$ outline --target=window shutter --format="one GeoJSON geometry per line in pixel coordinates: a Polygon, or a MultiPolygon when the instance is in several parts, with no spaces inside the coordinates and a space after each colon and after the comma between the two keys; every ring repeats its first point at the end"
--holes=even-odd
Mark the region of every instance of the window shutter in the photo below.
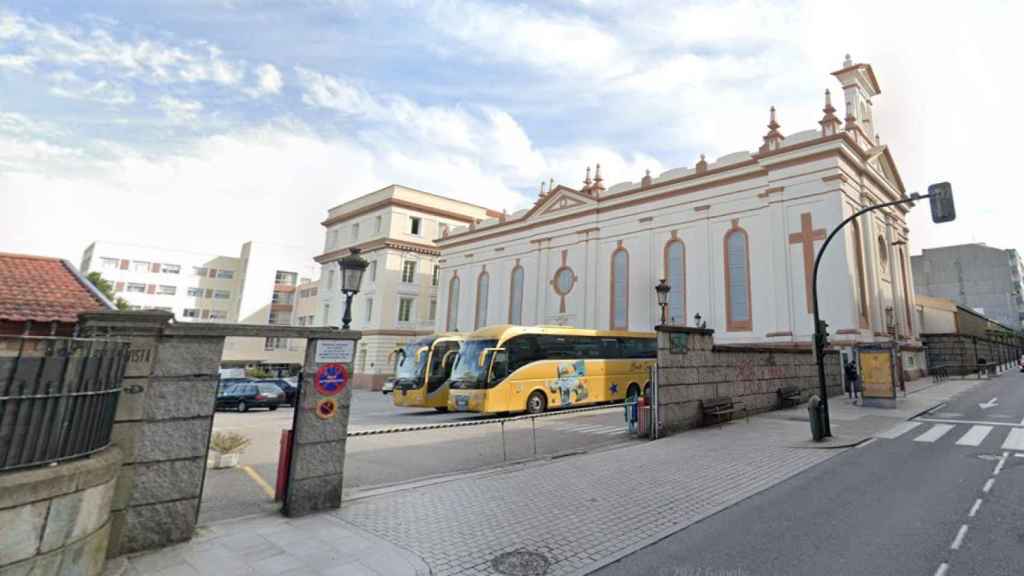
{"type": "Polygon", "coordinates": [[[160,263],[151,263],[150,267],[150,271],[153,273],[159,273],[161,269],[161,267],[160,263]]]}
{"type": "Polygon", "coordinates": [[[156,285],[150,284],[146,286],[146,293],[149,294],[155,294],[156,290],[156,285]]]}
{"type": "Polygon", "coordinates": [[[748,290],[749,273],[747,268],[748,264],[747,252],[748,248],[745,234],[741,232],[732,232],[728,240],[728,262],[729,280],[728,285],[731,313],[731,321],[736,322],[750,322],[750,306],[748,290]]]}
{"type": "Polygon", "coordinates": [[[129,260],[125,259],[121,259],[123,260],[120,260],[119,268],[122,270],[128,270],[129,266],[129,260]]]}

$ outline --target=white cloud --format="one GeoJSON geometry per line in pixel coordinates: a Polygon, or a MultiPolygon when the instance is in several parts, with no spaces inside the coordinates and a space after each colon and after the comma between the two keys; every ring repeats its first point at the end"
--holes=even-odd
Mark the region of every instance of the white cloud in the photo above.
{"type": "Polygon", "coordinates": [[[203,104],[195,100],[186,100],[180,99],[170,96],[162,96],[158,101],[158,106],[169,120],[176,124],[193,124],[197,122],[203,109],[203,104]]]}
{"type": "Polygon", "coordinates": [[[298,66],[295,70],[304,89],[301,101],[310,106],[326,108],[348,115],[364,115],[372,117],[381,115],[381,111],[374,98],[365,91],[350,81],[337,77],[330,76],[316,71],[298,66]]]}
{"type": "Polygon", "coordinates": [[[92,101],[112,106],[119,106],[134,103],[135,95],[132,90],[124,86],[112,83],[106,80],[86,81],[72,74],[66,74],[58,78],[54,78],[56,83],[49,89],[51,93],[58,96],[71,99],[92,101]]]}
{"type": "Polygon", "coordinates": [[[271,64],[262,64],[256,68],[255,72],[257,77],[258,84],[256,89],[250,93],[256,96],[271,94],[279,94],[283,86],[283,81],[282,76],[278,69],[271,64]]]}

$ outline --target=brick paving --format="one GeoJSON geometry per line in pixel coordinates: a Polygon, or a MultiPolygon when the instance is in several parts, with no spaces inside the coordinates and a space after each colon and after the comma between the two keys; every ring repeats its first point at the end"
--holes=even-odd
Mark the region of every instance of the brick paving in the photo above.
{"type": "Polygon", "coordinates": [[[756,419],[719,428],[696,430],[648,444],[563,459],[481,477],[468,478],[394,494],[346,503],[337,517],[419,555],[437,575],[495,574],[490,561],[501,553],[523,549],[544,554],[550,563],[547,575],[583,573],[727,507],[835,455],[837,451],[793,448],[778,445],[779,434],[789,436],[789,428],[804,427],[801,423],[756,419]]]}

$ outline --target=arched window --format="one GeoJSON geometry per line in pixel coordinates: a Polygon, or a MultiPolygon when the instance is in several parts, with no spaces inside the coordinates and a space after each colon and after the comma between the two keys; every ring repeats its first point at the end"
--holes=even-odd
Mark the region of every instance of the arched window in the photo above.
{"type": "Polygon", "coordinates": [[[869,317],[863,253],[863,240],[859,223],[856,219],[852,221],[853,227],[853,248],[854,252],[857,277],[858,309],[859,320],[861,328],[869,328],[869,317]]]}
{"type": "Polygon", "coordinates": [[[681,240],[673,238],[666,245],[664,251],[664,268],[666,281],[671,287],[668,304],[668,317],[669,323],[686,325],[686,314],[685,259],[685,246],[681,240]]]}
{"type": "Polygon", "coordinates": [[[456,273],[449,282],[448,304],[446,326],[446,330],[451,331],[458,331],[458,315],[460,288],[460,280],[456,273]]]}
{"type": "Polygon", "coordinates": [[[522,324],[522,314],[524,283],[525,274],[522,266],[517,263],[513,269],[510,278],[509,314],[508,323],[517,325],[522,324]]]}
{"type": "Polygon", "coordinates": [[[620,246],[612,253],[611,266],[611,302],[610,327],[614,330],[628,330],[628,287],[629,261],[628,252],[620,246]]]}
{"type": "Polygon", "coordinates": [[[476,296],[476,311],[475,316],[474,329],[479,329],[487,324],[487,315],[489,291],[489,275],[485,269],[478,276],[476,296]]]}
{"type": "Polygon", "coordinates": [[[752,317],[751,302],[748,237],[745,231],[734,223],[733,228],[726,234],[724,242],[725,248],[725,274],[727,331],[747,331],[752,330],[752,317]]]}

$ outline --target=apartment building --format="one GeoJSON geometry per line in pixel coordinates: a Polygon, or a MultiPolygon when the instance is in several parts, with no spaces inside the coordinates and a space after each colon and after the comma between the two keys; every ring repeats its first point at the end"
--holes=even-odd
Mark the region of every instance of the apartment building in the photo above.
{"type": "MultiPolygon", "coordinates": [[[[84,275],[96,271],[113,284],[116,296],[124,298],[133,309],[156,309],[172,312],[178,322],[233,322],[251,324],[297,324],[295,297],[300,285],[310,285],[317,268],[307,250],[261,242],[245,242],[236,256],[210,254],[129,244],[97,241],[89,245],[84,252],[80,269],[84,275]]],[[[224,366],[261,366],[274,370],[286,370],[303,363],[304,341],[280,339],[227,338],[222,361],[224,366]]]]}
{"type": "Polygon", "coordinates": [[[437,313],[437,288],[439,277],[438,251],[434,241],[456,226],[466,226],[488,218],[501,217],[500,213],[482,207],[398,185],[392,185],[331,208],[322,224],[325,229],[324,252],[314,259],[320,264],[319,307],[316,316],[318,324],[340,326],[344,307],[340,284],[338,260],[348,254],[353,247],[359,247],[370,264],[364,275],[361,290],[353,302],[351,327],[364,335],[357,350],[354,386],[378,390],[394,370],[390,352],[410,340],[433,332],[437,313]]]}
{"type": "Polygon", "coordinates": [[[916,293],[920,295],[947,299],[1003,325],[1020,329],[1024,326],[1024,263],[1016,250],[990,247],[981,243],[923,249],[922,254],[910,257],[916,293]]]}

